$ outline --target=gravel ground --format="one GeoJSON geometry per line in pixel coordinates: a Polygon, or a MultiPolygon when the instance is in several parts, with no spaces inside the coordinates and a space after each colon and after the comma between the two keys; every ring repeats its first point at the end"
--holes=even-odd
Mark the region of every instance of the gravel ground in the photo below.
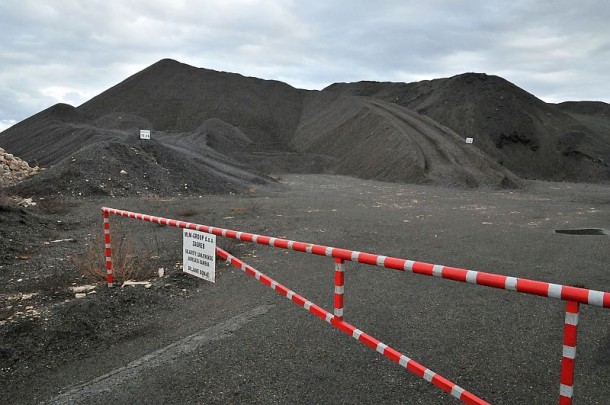
{"type": "MultiPolygon", "coordinates": [[[[291,175],[279,178],[284,187],[259,188],[230,195],[209,195],[174,198],[150,197],[95,197],[47,201],[29,208],[3,207],[0,219],[0,282],[0,403],[450,403],[454,399],[294,305],[236,269],[219,262],[215,285],[181,273],[181,231],[112,217],[112,230],[121,227],[151,275],[163,266],[164,277],[150,276],[151,285],[108,289],[101,284],[80,300],[67,288],[88,283],[70,257],[84,256],[102,226],[99,209],[103,205],[290,239],[563,284],[580,284],[596,290],[610,291],[608,236],[579,236],[554,233],[555,229],[610,228],[610,187],[601,185],[531,182],[522,190],[464,190],[374,182],[339,176],[291,175]]],[[[345,320],[470,391],[493,403],[544,403],[557,402],[565,305],[559,301],[350,263],[346,263],[345,320]]],[[[322,307],[332,310],[333,264],[329,259],[218,238],[219,245],[322,307]]],[[[607,403],[610,391],[610,313],[605,309],[582,306],[577,356],[575,403],[607,403]]]]}

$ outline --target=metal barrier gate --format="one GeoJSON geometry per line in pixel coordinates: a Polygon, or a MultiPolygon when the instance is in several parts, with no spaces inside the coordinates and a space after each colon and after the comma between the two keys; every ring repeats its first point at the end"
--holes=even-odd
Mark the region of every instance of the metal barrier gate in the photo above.
{"type": "Polygon", "coordinates": [[[370,335],[343,320],[344,269],[343,264],[346,260],[396,270],[437,277],[479,285],[513,291],[566,301],[559,404],[572,404],[579,304],[587,304],[610,309],[610,292],[606,292],[470,270],[332,247],[243,232],[138,213],[106,207],[102,207],[106,263],[107,281],[108,288],[113,286],[112,254],[109,221],[109,214],[179,228],[200,231],[232,239],[333,258],[335,262],[334,282],[335,286],[333,314],[322,308],[257,270],[220,248],[216,247],[216,255],[277,292],[348,335],[407,369],[407,370],[467,404],[489,404],[487,402],[370,335]]]}

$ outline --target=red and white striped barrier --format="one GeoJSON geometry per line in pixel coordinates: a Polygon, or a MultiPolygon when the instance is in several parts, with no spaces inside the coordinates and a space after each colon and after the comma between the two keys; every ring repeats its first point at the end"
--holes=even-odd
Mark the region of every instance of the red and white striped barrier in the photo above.
{"type": "Polygon", "coordinates": [[[103,207],[102,211],[116,215],[174,227],[196,230],[209,233],[228,238],[323,256],[362,263],[402,271],[407,271],[417,274],[437,277],[484,286],[575,302],[603,307],[610,308],[610,292],[605,292],[533,280],[440,265],[338,248],[266,236],[181,221],[110,208],[103,207]]]}
{"type": "MultiPolygon", "coordinates": [[[[235,267],[240,269],[247,274],[291,301],[307,310],[311,313],[365,345],[404,367],[409,371],[455,397],[466,404],[490,404],[417,362],[346,322],[340,316],[334,315],[257,270],[222,249],[216,248],[217,255],[235,267]]],[[[343,266],[337,262],[337,268],[343,266]]],[[[342,268],[339,273],[343,274],[342,268]]]]}
{"type": "Polygon", "coordinates": [[[570,405],[572,402],[574,379],[577,333],[577,329],[579,317],[579,304],[576,302],[568,301],[566,304],[566,309],[564,326],[563,349],[561,368],[560,397],[560,405],[570,405]]]}
{"type": "Polygon", "coordinates": [[[574,360],[576,348],[576,333],[578,322],[578,304],[587,304],[610,309],[610,292],[606,292],[527,279],[513,277],[415,261],[284,239],[198,224],[111,208],[102,207],[104,222],[107,280],[108,286],[112,287],[112,264],[108,218],[109,214],[180,228],[195,230],[233,239],[323,256],[335,258],[335,270],[334,315],[307,300],[219,248],[216,254],[261,282],[357,340],[466,403],[482,404],[486,402],[402,354],[356,328],[343,320],[344,271],[343,264],[345,260],[418,274],[437,277],[484,286],[567,301],[560,390],[560,404],[570,404],[573,395],[574,360]]]}

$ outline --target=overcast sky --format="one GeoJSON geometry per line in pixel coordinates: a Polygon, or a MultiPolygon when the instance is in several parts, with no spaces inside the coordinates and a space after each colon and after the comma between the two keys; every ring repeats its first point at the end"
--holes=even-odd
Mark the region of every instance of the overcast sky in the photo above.
{"type": "Polygon", "coordinates": [[[163,58],[172,58],[191,65],[263,78],[281,80],[299,88],[320,89],[334,82],[366,80],[409,82],[449,76],[465,72],[483,72],[501,76],[548,102],[572,100],[596,100],[610,102],[610,1],[572,0],[549,1],[539,0],[482,1],[416,0],[359,1],[355,0],[218,0],[214,1],[148,0],[1,0],[0,5],[0,131],[58,102],[65,102],[77,106],[122,80],[163,58]]]}

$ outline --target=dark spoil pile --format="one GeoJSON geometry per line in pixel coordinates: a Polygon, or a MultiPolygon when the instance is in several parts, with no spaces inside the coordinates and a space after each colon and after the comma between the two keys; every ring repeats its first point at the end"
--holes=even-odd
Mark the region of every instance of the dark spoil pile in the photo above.
{"type": "MultiPolygon", "coordinates": [[[[593,116],[598,118],[601,112],[609,110],[606,103],[591,103],[560,105],[549,104],[502,78],[484,74],[468,73],[448,78],[412,83],[388,83],[372,82],[340,83],[329,86],[327,90],[345,94],[379,98],[419,112],[450,128],[462,136],[474,138],[474,145],[520,177],[559,181],[610,182],[610,138],[600,126],[591,125],[593,116]],[[586,120],[566,113],[570,110],[577,111],[594,111],[586,120]]],[[[610,124],[606,115],[606,125],[610,124]]]]}
{"type": "Polygon", "coordinates": [[[35,196],[57,195],[66,196],[81,196],[106,195],[110,197],[132,195],[175,195],[240,192],[244,191],[257,184],[263,185],[272,183],[272,179],[265,176],[234,168],[232,172],[224,171],[218,162],[202,157],[192,157],[175,150],[157,141],[145,141],[123,139],[94,143],[65,158],[42,173],[16,186],[12,190],[20,195],[35,196]]]}
{"type": "Polygon", "coordinates": [[[336,173],[383,181],[432,184],[462,188],[503,188],[521,186],[517,175],[532,178],[601,182],[610,180],[610,169],[607,164],[610,143],[588,126],[499,77],[471,74],[411,84],[365,83],[334,85],[323,91],[302,91],[283,83],[197,68],[167,59],[150,66],[76,108],[63,104],[51,107],[0,134],[0,145],[29,162],[49,168],[62,161],[61,171],[46,175],[54,181],[64,181],[76,194],[104,192],[100,179],[117,183],[116,195],[139,194],[149,189],[177,193],[189,181],[166,166],[170,173],[157,172],[160,181],[171,180],[172,186],[166,189],[149,178],[149,172],[156,172],[148,164],[168,156],[178,170],[197,167],[203,168],[202,181],[194,185],[196,192],[218,192],[234,190],[235,186],[269,182],[257,172],[268,174],[297,173],[336,173]],[[91,174],[87,168],[68,168],[80,150],[102,142],[136,140],[140,129],[151,129],[154,139],[170,149],[151,151],[150,157],[133,156],[125,150],[114,151],[118,172],[134,164],[120,159],[138,161],[144,166],[131,169],[148,177],[141,183],[114,179],[117,171],[99,161],[95,170],[106,170],[92,186],[83,183],[91,174]],[[475,137],[474,145],[465,144],[466,137],[475,137]]]}

